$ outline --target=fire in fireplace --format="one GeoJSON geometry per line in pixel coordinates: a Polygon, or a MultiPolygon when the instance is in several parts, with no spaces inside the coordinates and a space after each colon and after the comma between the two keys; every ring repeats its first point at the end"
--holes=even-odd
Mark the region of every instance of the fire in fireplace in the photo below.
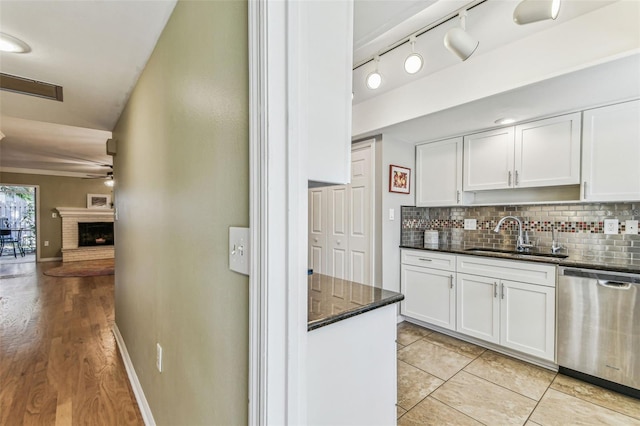
{"type": "Polygon", "coordinates": [[[91,246],[114,245],[114,233],[113,222],[78,222],[78,247],[91,246]]]}

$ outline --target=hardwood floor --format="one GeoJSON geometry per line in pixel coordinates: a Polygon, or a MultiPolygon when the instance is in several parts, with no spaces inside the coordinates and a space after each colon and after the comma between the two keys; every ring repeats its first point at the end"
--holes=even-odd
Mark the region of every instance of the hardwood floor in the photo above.
{"type": "Polygon", "coordinates": [[[106,276],[75,278],[44,277],[42,271],[61,263],[36,264],[0,264],[0,425],[40,424],[53,425],[89,424],[96,425],[142,425],[143,421],[138,408],[112,333],[114,318],[114,276],[106,276]]]}

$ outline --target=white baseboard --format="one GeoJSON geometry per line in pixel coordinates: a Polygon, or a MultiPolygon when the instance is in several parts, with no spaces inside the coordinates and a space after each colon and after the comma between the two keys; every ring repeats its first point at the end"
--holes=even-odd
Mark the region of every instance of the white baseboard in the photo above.
{"type": "Polygon", "coordinates": [[[126,371],[136,399],[144,422],[146,426],[155,426],[156,424],[140,383],[129,355],[123,338],[119,331],[117,324],[114,324],[112,332],[113,331],[114,336],[125,366],[126,371]]]}
{"type": "Polygon", "coordinates": [[[37,259],[37,262],[52,262],[61,261],[62,259],[62,257],[52,257],[48,258],[43,258],[37,259]]]}

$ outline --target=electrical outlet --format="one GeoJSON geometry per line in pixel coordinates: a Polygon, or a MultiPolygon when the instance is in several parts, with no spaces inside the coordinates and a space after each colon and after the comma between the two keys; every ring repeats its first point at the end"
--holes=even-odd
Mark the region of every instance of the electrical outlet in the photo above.
{"type": "Polygon", "coordinates": [[[158,372],[162,373],[162,347],[158,342],[157,344],[156,364],[156,365],[158,372]]]}
{"type": "Polygon", "coordinates": [[[625,233],[628,234],[638,234],[638,220],[626,220],[625,223],[625,233]]]}
{"type": "Polygon", "coordinates": [[[49,246],[49,241],[47,240],[44,241],[44,246],[47,247],[49,246]]]}
{"type": "Polygon", "coordinates": [[[604,222],[604,233],[607,234],[618,234],[619,224],[619,223],[618,219],[605,219],[604,222]]]}
{"type": "Polygon", "coordinates": [[[477,228],[477,220],[475,219],[464,219],[464,229],[467,230],[476,230],[477,228]]]}

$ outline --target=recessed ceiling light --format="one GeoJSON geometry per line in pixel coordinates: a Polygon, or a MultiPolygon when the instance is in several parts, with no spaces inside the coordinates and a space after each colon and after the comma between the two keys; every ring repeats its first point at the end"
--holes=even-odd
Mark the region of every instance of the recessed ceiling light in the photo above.
{"type": "Polygon", "coordinates": [[[27,53],[31,51],[30,46],[21,40],[5,33],[0,33],[0,51],[12,53],[27,53]]]}
{"type": "Polygon", "coordinates": [[[514,123],[516,120],[512,118],[500,118],[495,121],[495,123],[499,125],[510,124],[514,123]]]}

